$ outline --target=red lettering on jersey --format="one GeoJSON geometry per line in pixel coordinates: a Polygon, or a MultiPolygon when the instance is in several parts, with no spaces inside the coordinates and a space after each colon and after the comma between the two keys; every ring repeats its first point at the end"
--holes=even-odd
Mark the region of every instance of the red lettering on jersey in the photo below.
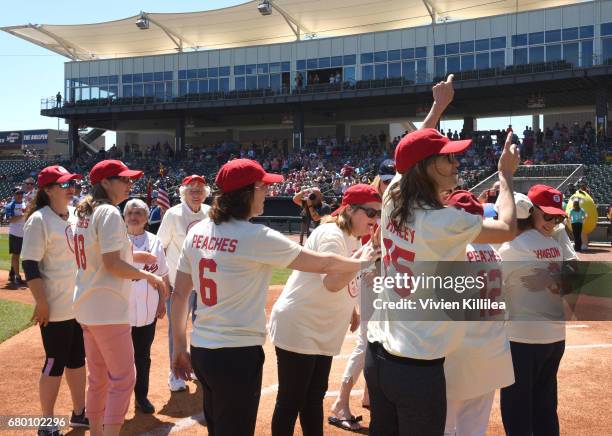
{"type": "Polygon", "coordinates": [[[222,245],[220,250],[224,252],[227,252],[228,245],[230,241],[228,238],[223,238],[222,245]]]}
{"type": "Polygon", "coordinates": [[[215,245],[213,249],[216,251],[224,251],[221,249],[224,239],[226,238],[218,238],[216,241],[215,245]]]}
{"type": "Polygon", "coordinates": [[[404,240],[410,242],[411,244],[414,243],[415,232],[416,231],[406,226],[402,226],[398,229],[392,221],[389,221],[386,227],[386,230],[398,236],[404,240]]]}
{"type": "Polygon", "coordinates": [[[537,259],[552,259],[556,258],[561,257],[561,254],[558,248],[554,247],[548,247],[550,248],[534,250],[535,256],[536,254],[537,259]]]}
{"type": "Polygon", "coordinates": [[[89,225],[89,221],[91,221],[87,218],[80,218],[77,222],[77,227],[86,229],[89,225]]]}
{"type": "Polygon", "coordinates": [[[228,252],[233,253],[236,251],[238,243],[238,240],[232,239],[230,242],[228,252]]]}

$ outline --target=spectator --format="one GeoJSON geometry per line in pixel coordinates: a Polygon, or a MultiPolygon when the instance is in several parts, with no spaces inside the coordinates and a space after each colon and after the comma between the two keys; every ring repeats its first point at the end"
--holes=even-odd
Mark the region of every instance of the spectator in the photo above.
{"type": "Polygon", "coordinates": [[[56,95],[56,108],[57,108],[61,107],[62,97],[60,92],[58,90],[58,93],[56,95]]]}
{"type": "Polygon", "coordinates": [[[304,235],[310,236],[312,222],[315,223],[315,227],[317,226],[322,217],[331,213],[331,210],[329,205],[323,202],[323,197],[320,190],[317,188],[308,188],[298,192],[293,198],[293,202],[302,208],[301,214],[302,220],[300,238],[300,245],[303,245],[304,235]]]}
{"type": "Polygon", "coordinates": [[[582,229],[584,221],[588,216],[585,211],[581,208],[580,204],[580,200],[577,199],[573,201],[573,208],[570,210],[569,215],[574,238],[574,246],[576,252],[582,252],[582,229]]]}
{"type": "Polygon", "coordinates": [[[13,189],[13,200],[6,205],[5,210],[6,219],[9,221],[9,253],[11,257],[11,269],[9,273],[9,281],[8,285],[9,289],[16,289],[20,287],[27,287],[26,282],[21,279],[20,272],[20,266],[19,264],[23,238],[24,216],[25,205],[23,199],[23,191],[19,186],[13,189]]]}

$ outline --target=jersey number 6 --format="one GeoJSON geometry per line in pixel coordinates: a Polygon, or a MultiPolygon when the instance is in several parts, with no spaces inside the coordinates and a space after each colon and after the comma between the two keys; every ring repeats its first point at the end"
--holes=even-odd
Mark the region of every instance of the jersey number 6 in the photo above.
{"type": "Polygon", "coordinates": [[[207,269],[211,272],[216,272],[217,266],[216,262],[212,259],[202,258],[199,262],[199,278],[201,299],[204,305],[209,306],[214,306],[217,302],[217,286],[214,280],[205,277],[205,270],[207,269]]]}

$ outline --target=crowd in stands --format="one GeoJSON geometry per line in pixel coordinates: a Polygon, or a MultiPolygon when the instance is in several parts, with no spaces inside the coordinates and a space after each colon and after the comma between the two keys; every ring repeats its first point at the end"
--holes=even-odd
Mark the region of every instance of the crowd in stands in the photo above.
{"type": "MultiPolygon", "coordinates": [[[[269,190],[271,196],[292,196],[304,188],[317,187],[330,202],[340,197],[349,186],[358,183],[369,183],[374,177],[380,162],[393,156],[395,148],[401,137],[387,138],[384,132],[345,139],[341,144],[331,137],[321,137],[308,140],[300,150],[290,152],[287,140],[240,143],[224,142],[204,147],[187,146],[184,155],[176,157],[173,147],[168,143],[158,143],[153,145],[127,144],[121,149],[115,146],[96,156],[83,156],[72,162],[63,162],[65,166],[76,172],[86,175],[93,164],[102,159],[121,159],[130,165],[145,170],[145,175],[134,187],[135,195],[146,196],[150,181],[154,190],[161,187],[167,191],[172,203],[178,202],[177,188],[184,176],[191,174],[203,174],[211,184],[220,165],[233,158],[244,157],[258,160],[267,171],[285,174],[285,181],[269,190]]],[[[523,139],[515,138],[521,149],[524,165],[560,164],[569,163],[604,164],[612,155],[610,144],[598,143],[592,123],[588,122],[581,126],[575,122],[570,128],[557,124],[551,128],[533,130],[529,127],[524,128],[523,139]]],[[[494,172],[505,140],[505,129],[498,131],[479,131],[472,134],[473,144],[464,155],[459,156],[462,188],[470,188],[494,172]]],[[[10,191],[26,177],[37,175],[37,169],[50,163],[36,160],[26,159],[27,165],[17,166],[14,171],[0,171],[0,207],[11,199],[10,191]]],[[[453,139],[465,139],[466,133],[448,130],[445,134],[453,139]]],[[[598,201],[604,201],[609,195],[605,194],[598,201]]]]}

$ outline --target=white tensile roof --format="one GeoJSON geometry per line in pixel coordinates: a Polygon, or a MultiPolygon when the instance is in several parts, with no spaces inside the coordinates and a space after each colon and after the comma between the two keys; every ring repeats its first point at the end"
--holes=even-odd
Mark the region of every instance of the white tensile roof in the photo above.
{"type": "Polygon", "coordinates": [[[0,28],[13,35],[75,60],[144,56],[194,50],[216,49],[289,42],[301,39],[341,36],[427,25],[437,21],[453,21],[520,12],[570,4],[580,3],[580,0],[294,0],[269,0],[273,9],[271,15],[263,16],[256,9],[261,0],[253,0],[233,7],[189,13],[144,13],[149,22],[149,29],[141,30],[134,24],[140,15],[114,21],[90,24],[70,25],[38,25],[32,24],[0,28]]]}

